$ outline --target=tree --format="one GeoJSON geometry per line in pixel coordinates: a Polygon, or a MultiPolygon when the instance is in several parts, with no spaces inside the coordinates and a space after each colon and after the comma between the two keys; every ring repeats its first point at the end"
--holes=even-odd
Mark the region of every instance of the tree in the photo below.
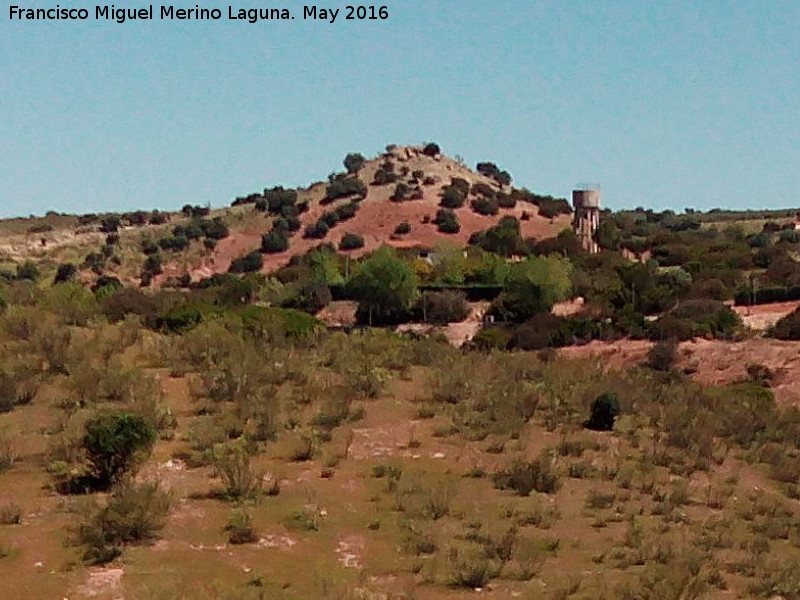
{"type": "Polygon", "coordinates": [[[431,257],[433,264],[433,280],[439,283],[460,285],[464,283],[466,268],[466,258],[463,251],[457,244],[445,243],[437,244],[431,257]]]}
{"type": "Polygon", "coordinates": [[[141,454],[149,454],[156,439],[156,433],[153,427],[144,417],[124,412],[102,414],[86,422],[82,444],[86,452],[92,473],[100,487],[107,489],[115,480],[134,467],[141,454]]]}
{"type": "Polygon", "coordinates": [[[358,314],[362,318],[366,317],[371,325],[373,321],[388,322],[402,319],[410,309],[417,295],[417,283],[413,267],[398,257],[394,249],[387,246],[383,246],[359,265],[356,272],[349,282],[348,286],[353,298],[359,302],[358,314]]]}
{"type": "Polygon", "coordinates": [[[344,159],[343,163],[349,174],[354,174],[363,168],[366,160],[362,154],[358,153],[351,153],[346,155],[344,159]]]}
{"type": "Polygon", "coordinates": [[[571,291],[572,287],[571,281],[572,265],[569,260],[561,256],[553,255],[545,257],[532,257],[510,267],[509,275],[502,291],[496,302],[494,309],[502,318],[514,321],[524,321],[536,314],[549,311],[555,303],[566,299],[571,291]]]}
{"type": "Polygon", "coordinates": [[[440,146],[437,143],[432,142],[425,144],[423,150],[423,154],[430,157],[434,157],[440,154],[441,152],[440,146]]]}

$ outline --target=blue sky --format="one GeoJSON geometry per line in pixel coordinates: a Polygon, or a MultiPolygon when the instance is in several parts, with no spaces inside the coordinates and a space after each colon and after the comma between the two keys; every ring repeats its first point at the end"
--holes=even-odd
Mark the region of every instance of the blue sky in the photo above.
{"type": "MultiPolygon", "coordinates": [[[[0,12],[0,216],[145,208],[175,208],[187,203],[227,205],[234,197],[277,184],[305,185],[339,169],[346,152],[379,153],[387,143],[438,142],[447,154],[461,154],[469,164],[490,159],[512,173],[516,185],[564,197],[576,182],[601,182],[606,204],[612,207],[695,208],[756,208],[800,206],[800,68],[800,5],[797,0],[673,1],[388,0],[388,21],[303,22],[301,3],[240,1],[235,7],[288,7],[299,15],[295,21],[252,24],[237,22],[11,23],[6,0],[0,12]]],[[[57,0],[12,0],[25,6],[54,7],[57,0]]],[[[60,0],[61,6],[94,7],[89,2],[60,0]]],[[[227,7],[228,3],[210,1],[200,6],[227,7]]],[[[141,2],[119,1],[117,5],[144,6],[141,2]]]]}

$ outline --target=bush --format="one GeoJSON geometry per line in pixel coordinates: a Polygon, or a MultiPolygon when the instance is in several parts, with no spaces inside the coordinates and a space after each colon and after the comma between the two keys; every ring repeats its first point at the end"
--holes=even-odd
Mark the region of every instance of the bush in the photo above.
{"type": "Polygon", "coordinates": [[[367,190],[366,186],[359,178],[345,178],[341,179],[336,179],[330,182],[326,190],[326,194],[324,199],[324,203],[332,202],[339,198],[355,195],[366,196],[367,190]]]}
{"type": "Polygon", "coordinates": [[[92,475],[101,489],[105,489],[134,467],[143,454],[149,454],[155,441],[156,435],[153,426],[140,416],[122,412],[103,414],[86,422],[82,445],[86,452],[92,475]]]}
{"type": "Polygon", "coordinates": [[[143,263],[142,272],[145,275],[154,276],[163,273],[162,261],[161,257],[157,254],[147,257],[143,263]]]}
{"type": "MultiPolygon", "coordinates": [[[[178,235],[176,236],[170,236],[162,238],[158,243],[158,246],[165,251],[182,251],[189,247],[190,243],[189,239],[184,235],[178,235]]],[[[152,244],[148,244],[143,250],[145,254],[154,254],[154,247],[152,244]]]]}
{"type": "Polygon", "coordinates": [[[448,291],[428,291],[423,293],[418,304],[418,310],[422,312],[424,322],[439,324],[446,324],[452,322],[460,322],[467,318],[470,312],[470,308],[466,300],[466,295],[462,292],[446,290],[448,291]]]}
{"type": "Polygon", "coordinates": [[[442,207],[450,209],[456,209],[462,207],[466,198],[459,189],[454,187],[451,185],[444,188],[442,197],[440,204],[442,207]]]}
{"type": "Polygon", "coordinates": [[[617,397],[614,393],[607,392],[599,396],[592,402],[590,417],[586,424],[586,428],[598,431],[609,431],[613,430],[615,420],[619,413],[619,405],[617,397]]]}
{"type": "Polygon", "coordinates": [[[351,233],[346,233],[342,238],[339,244],[339,249],[344,251],[358,249],[363,247],[365,242],[363,237],[359,235],[351,233]]]}
{"type": "Polygon", "coordinates": [[[0,525],[11,525],[20,524],[22,521],[22,510],[20,506],[14,503],[9,503],[0,507],[0,525]]]}
{"type": "Polygon", "coordinates": [[[398,224],[394,231],[394,233],[398,235],[402,235],[407,234],[411,232],[411,225],[407,222],[403,222],[398,224]]]}
{"type": "Polygon", "coordinates": [[[254,251],[242,257],[236,259],[230,264],[229,272],[234,273],[251,273],[260,271],[263,265],[263,257],[259,251],[254,251]]]}
{"type": "Polygon", "coordinates": [[[441,152],[440,146],[437,143],[431,142],[425,144],[423,148],[423,154],[430,157],[434,157],[440,154],[441,152]]]}
{"type": "Polygon", "coordinates": [[[31,261],[25,261],[25,262],[17,266],[16,279],[24,282],[25,280],[34,282],[38,280],[40,273],[36,264],[31,261]]]}
{"type": "Polygon", "coordinates": [[[655,342],[648,352],[647,359],[647,366],[657,371],[668,372],[674,369],[677,359],[677,350],[678,344],[674,339],[655,342]]]}
{"type": "Polygon", "coordinates": [[[238,509],[232,512],[224,529],[228,534],[229,543],[236,545],[258,542],[258,536],[254,529],[251,516],[247,511],[238,509]]]}
{"type": "Polygon", "coordinates": [[[353,218],[358,210],[360,205],[357,201],[352,201],[338,207],[335,211],[339,221],[345,221],[353,218]]]}
{"type": "Polygon", "coordinates": [[[323,239],[327,234],[330,228],[326,222],[320,219],[314,224],[306,227],[303,236],[304,238],[317,239],[323,239]]]}
{"type": "Polygon", "coordinates": [[[499,205],[497,199],[493,198],[479,198],[472,201],[471,204],[473,211],[479,214],[487,216],[494,216],[498,214],[499,210],[499,205]]]}
{"type": "Polygon", "coordinates": [[[473,338],[472,343],[473,347],[480,351],[500,350],[504,350],[509,347],[512,337],[512,332],[506,329],[499,327],[485,327],[473,338]]]}
{"type": "Polygon", "coordinates": [[[223,496],[228,499],[233,499],[237,500],[253,498],[261,489],[261,480],[251,466],[251,458],[244,439],[215,445],[211,453],[212,461],[216,472],[223,482],[224,488],[223,496]]]}
{"type": "Polygon", "coordinates": [[[768,334],[772,337],[782,340],[800,340],[800,307],[794,311],[781,319],[769,330],[768,334]]]}
{"type": "Polygon", "coordinates": [[[511,489],[521,496],[529,496],[532,491],[549,494],[556,492],[560,486],[560,479],[552,467],[551,460],[547,455],[542,455],[536,460],[527,462],[523,461],[515,461],[507,469],[496,472],[493,476],[494,486],[498,489],[511,489]]]}
{"type": "Polygon", "coordinates": [[[112,215],[102,219],[101,222],[100,231],[104,233],[113,233],[117,232],[121,222],[120,216],[112,215]]]}
{"type": "Polygon", "coordinates": [[[460,231],[460,226],[457,217],[453,211],[448,209],[441,209],[437,211],[435,222],[437,225],[437,230],[442,233],[455,234],[460,231]]]}
{"type": "Polygon", "coordinates": [[[72,263],[63,263],[58,266],[56,274],[54,278],[54,284],[65,283],[71,281],[77,273],[77,267],[72,263]]]}
{"type": "Polygon", "coordinates": [[[75,541],[85,547],[83,558],[91,564],[106,564],[121,554],[123,546],[149,542],[156,538],[158,532],[164,527],[171,502],[171,496],[161,489],[157,483],[124,484],[114,490],[106,506],[100,509],[85,522],[77,527],[75,541]]]}
{"type": "Polygon", "coordinates": [[[683,301],[671,311],[662,316],[653,324],[650,337],[654,340],[673,338],[683,341],[696,337],[708,336],[720,339],[731,339],[741,322],[735,312],[719,301],[700,299],[683,301]]]}
{"type": "Polygon", "coordinates": [[[278,253],[286,251],[289,247],[289,239],[285,232],[279,229],[274,228],[268,233],[263,235],[262,240],[261,251],[265,253],[278,253]]]}

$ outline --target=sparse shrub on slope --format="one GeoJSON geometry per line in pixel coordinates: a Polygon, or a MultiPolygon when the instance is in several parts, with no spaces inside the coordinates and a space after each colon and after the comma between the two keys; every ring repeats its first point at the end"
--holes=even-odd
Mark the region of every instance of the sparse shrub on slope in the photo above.
{"type": "Polygon", "coordinates": [[[358,249],[363,247],[365,243],[363,237],[357,234],[351,233],[346,233],[342,238],[339,244],[339,249],[344,251],[358,249]]]}
{"type": "Polygon", "coordinates": [[[286,251],[289,247],[289,239],[284,231],[278,229],[274,229],[262,236],[262,242],[261,251],[265,253],[278,253],[286,251]]]}
{"type": "Polygon", "coordinates": [[[171,503],[171,496],[161,489],[157,483],[144,483],[142,484],[124,484],[115,489],[104,507],[100,508],[74,530],[74,542],[85,547],[83,558],[91,564],[106,564],[121,555],[123,546],[146,543],[156,539],[158,532],[164,527],[171,503]]]}
{"type": "Polygon", "coordinates": [[[521,496],[528,496],[534,491],[541,493],[552,494],[560,488],[560,478],[553,467],[552,460],[548,455],[544,454],[538,458],[530,462],[515,461],[506,469],[496,472],[493,476],[493,482],[495,487],[502,490],[511,489],[521,496]]]}
{"type": "Polygon", "coordinates": [[[478,198],[472,201],[471,204],[472,210],[477,213],[486,216],[494,216],[498,214],[499,210],[499,203],[495,198],[492,197],[488,198],[478,198]]]}
{"type": "Polygon", "coordinates": [[[647,359],[647,366],[657,371],[668,372],[674,369],[677,361],[677,342],[673,339],[655,342],[648,352],[647,359]]]}
{"type": "Polygon", "coordinates": [[[229,270],[232,273],[251,273],[260,271],[263,265],[263,257],[259,251],[254,251],[244,256],[236,259],[231,264],[229,270]]]}
{"type": "Polygon", "coordinates": [[[437,211],[435,222],[437,225],[437,230],[442,233],[455,234],[460,231],[460,225],[456,215],[451,209],[441,209],[437,211]]]}
{"type": "Polygon", "coordinates": [[[341,198],[356,195],[362,197],[366,196],[367,190],[366,186],[360,179],[351,177],[347,178],[335,179],[329,183],[323,203],[329,203],[341,198]]]}
{"type": "Polygon", "coordinates": [[[800,340],[800,307],[788,315],[779,320],[768,332],[769,336],[782,340],[800,340]]]}

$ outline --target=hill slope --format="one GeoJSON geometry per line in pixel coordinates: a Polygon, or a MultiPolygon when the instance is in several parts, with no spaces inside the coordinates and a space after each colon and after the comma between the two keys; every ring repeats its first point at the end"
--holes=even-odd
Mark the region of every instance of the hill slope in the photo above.
{"type": "MultiPolygon", "coordinates": [[[[348,252],[353,256],[360,256],[386,244],[399,248],[432,247],[441,242],[450,242],[465,246],[471,235],[495,225],[503,216],[513,216],[521,220],[526,212],[528,217],[521,222],[522,237],[540,239],[553,237],[571,224],[569,215],[560,215],[552,219],[540,216],[538,207],[532,204],[519,202],[512,208],[499,208],[497,215],[482,215],[471,209],[469,201],[479,196],[471,192],[462,208],[454,208],[461,230],[454,234],[441,233],[434,222],[444,191],[454,178],[466,181],[472,190],[477,186],[484,186],[497,193],[509,193],[512,187],[502,185],[493,179],[470,169],[462,163],[443,155],[429,156],[423,153],[421,147],[391,147],[386,153],[365,163],[351,178],[357,178],[367,186],[363,196],[354,193],[326,203],[326,193],[329,183],[320,182],[298,191],[297,204],[308,202],[309,210],[299,216],[301,228],[291,239],[289,249],[284,252],[265,255],[263,271],[270,272],[288,263],[292,256],[304,254],[321,243],[339,243],[345,233],[356,234],[364,238],[364,247],[348,252]],[[360,206],[352,219],[340,222],[321,238],[303,237],[303,230],[318,221],[326,211],[332,211],[355,200],[360,206]],[[391,199],[399,184],[405,184],[411,189],[420,189],[421,198],[398,202],[391,199]],[[392,164],[398,181],[375,185],[376,175],[384,164],[392,164]],[[395,229],[402,223],[409,223],[411,230],[407,235],[395,235],[395,229]]],[[[275,219],[257,218],[254,203],[233,207],[243,213],[241,227],[237,227],[208,255],[191,272],[193,279],[227,271],[234,259],[260,248],[262,235],[269,231],[275,219]]],[[[166,267],[164,277],[182,275],[185,264],[173,263],[166,267]]]]}

